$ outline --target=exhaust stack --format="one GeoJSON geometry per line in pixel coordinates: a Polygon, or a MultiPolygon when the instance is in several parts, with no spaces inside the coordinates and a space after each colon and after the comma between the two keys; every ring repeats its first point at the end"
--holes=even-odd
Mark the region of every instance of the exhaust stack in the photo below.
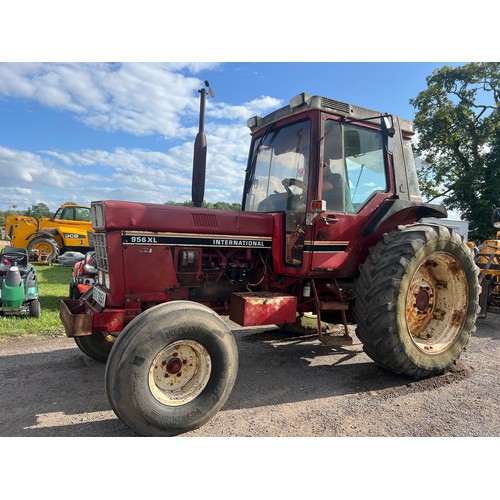
{"type": "Polygon", "coordinates": [[[197,207],[201,207],[204,199],[205,182],[206,162],[207,145],[206,138],[204,131],[204,127],[206,100],[207,92],[212,98],[216,97],[210,86],[208,81],[205,80],[204,84],[208,89],[202,88],[197,91],[200,93],[200,106],[199,127],[199,131],[196,137],[194,147],[192,182],[192,198],[193,206],[197,207]]]}

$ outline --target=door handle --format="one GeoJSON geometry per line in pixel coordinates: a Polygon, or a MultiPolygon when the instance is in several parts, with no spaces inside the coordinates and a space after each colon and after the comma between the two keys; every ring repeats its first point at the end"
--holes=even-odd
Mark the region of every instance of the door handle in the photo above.
{"type": "Polygon", "coordinates": [[[326,223],[327,225],[330,224],[338,223],[339,219],[332,217],[322,217],[322,221],[326,223]]]}

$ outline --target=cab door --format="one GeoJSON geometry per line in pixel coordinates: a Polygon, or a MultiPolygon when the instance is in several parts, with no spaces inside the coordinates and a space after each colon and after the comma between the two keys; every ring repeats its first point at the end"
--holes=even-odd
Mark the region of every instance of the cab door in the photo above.
{"type": "Polygon", "coordinates": [[[335,119],[327,118],[323,121],[323,131],[321,144],[319,182],[319,197],[326,202],[326,211],[314,219],[312,239],[308,248],[312,255],[311,262],[311,270],[334,270],[342,267],[349,255],[351,243],[356,237],[373,209],[389,196],[384,144],[381,130],[370,124],[364,125],[345,123],[335,119]]]}

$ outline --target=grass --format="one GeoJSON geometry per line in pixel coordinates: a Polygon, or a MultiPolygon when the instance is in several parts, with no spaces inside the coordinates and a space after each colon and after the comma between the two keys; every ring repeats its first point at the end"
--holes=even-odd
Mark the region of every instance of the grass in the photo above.
{"type": "Polygon", "coordinates": [[[64,335],[64,329],[59,318],[59,306],[61,298],[68,298],[69,289],[69,285],[71,281],[72,269],[70,266],[63,266],[56,264],[52,266],[40,265],[36,265],[39,287],[39,296],[41,307],[41,314],[40,318],[35,318],[27,316],[6,316],[0,315],[0,339],[8,337],[15,337],[27,335],[42,335],[47,336],[64,335]]]}

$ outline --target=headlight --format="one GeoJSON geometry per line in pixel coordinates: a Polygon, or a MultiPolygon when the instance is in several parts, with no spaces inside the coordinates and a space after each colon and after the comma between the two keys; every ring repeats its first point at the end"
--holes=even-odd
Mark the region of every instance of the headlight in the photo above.
{"type": "Polygon", "coordinates": [[[105,286],[109,291],[110,287],[110,279],[109,274],[104,273],[106,274],[104,274],[105,284],[105,286]]]}

